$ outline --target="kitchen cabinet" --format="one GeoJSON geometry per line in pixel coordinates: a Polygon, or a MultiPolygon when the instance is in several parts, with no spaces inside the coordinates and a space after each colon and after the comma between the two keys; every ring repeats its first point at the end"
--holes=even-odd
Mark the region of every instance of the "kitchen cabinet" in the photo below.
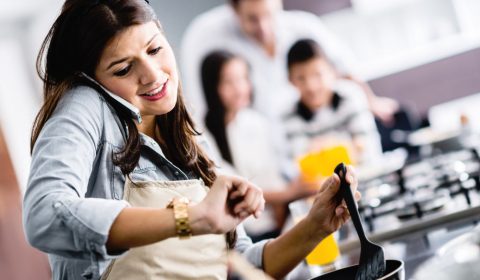
{"type": "Polygon", "coordinates": [[[324,22],[340,40],[349,46],[357,61],[357,71],[368,81],[442,59],[480,47],[480,29],[476,28],[480,25],[480,19],[477,15],[480,11],[480,1],[472,0],[391,0],[387,1],[371,0],[352,0],[352,7],[320,16],[324,22]]]}

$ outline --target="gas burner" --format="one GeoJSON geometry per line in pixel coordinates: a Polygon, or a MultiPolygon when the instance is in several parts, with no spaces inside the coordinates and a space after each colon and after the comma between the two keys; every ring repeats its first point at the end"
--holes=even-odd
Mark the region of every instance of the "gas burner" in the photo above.
{"type": "Polygon", "coordinates": [[[395,214],[399,220],[405,220],[413,218],[422,218],[424,215],[436,212],[444,207],[448,201],[448,194],[437,194],[432,197],[419,199],[412,202],[413,203],[408,203],[398,208],[395,214]]]}
{"type": "Polygon", "coordinates": [[[365,221],[370,231],[374,231],[374,220],[383,216],[392,215],[403,221],[409,219],[420,218],[440,210],[453,198],[459,195],[465,196],[466,205],[472,205],[471,192],[480,190],[480,155],[474,148],[436,155],[416,162],[411,162],[399,170],[362,183],[360,187],[363,197],[359,204],[359,210],[365,221]]]}

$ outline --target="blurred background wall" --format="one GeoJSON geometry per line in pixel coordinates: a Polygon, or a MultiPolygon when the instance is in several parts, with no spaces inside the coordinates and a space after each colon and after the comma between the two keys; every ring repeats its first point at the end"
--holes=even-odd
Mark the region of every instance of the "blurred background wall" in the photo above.
{"type": "MultiPolygon", "coordinates": [[[[480,1],[474,0],[284,0],[285,8],[307,10],[320,16],[328,27],[349,47],[358,61],[357,72],[368,81],[378,95],[392,97],[412,108],[418,118],[426,118],[430,106],[464,96],[480,92],[480,17],[480,1]]],[[[45,257],[27,246],[23,238],[20,223],[20,197],[26,183],[29,167],[29,139],[32,122],[41,101],[41,85],[35,71],[35,60],[40,44],[64,1],[58,0],[18,0],[14,1],[0,0],[0,131],[3,136],[0,148],[0,263],[0,271],[5,274],[8,268],[15,273],[4,279],[48,279],[48,268],[45,257]],[[34,278],[19,273],[37,273],[34,278]],[[13,246],[22,250],[5,250],[13,246]]],[[[167,35],[177,55],[184,29],[194,16],[214,6],[224,3],[224,0],[150,0],[163,24],[167,35]]]]}

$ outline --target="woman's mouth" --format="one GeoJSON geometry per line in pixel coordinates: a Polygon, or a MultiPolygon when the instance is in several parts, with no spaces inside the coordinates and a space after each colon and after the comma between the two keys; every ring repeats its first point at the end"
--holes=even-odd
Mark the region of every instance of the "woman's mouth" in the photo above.
{"type": "Polygon", "coordinates": [[[143,98],[150,101],[155,101],[160,99],[164,97],[167,93],[168,79],[162,86],[155,89],[149,91],[145,93],[140,95],[143,98]]]}

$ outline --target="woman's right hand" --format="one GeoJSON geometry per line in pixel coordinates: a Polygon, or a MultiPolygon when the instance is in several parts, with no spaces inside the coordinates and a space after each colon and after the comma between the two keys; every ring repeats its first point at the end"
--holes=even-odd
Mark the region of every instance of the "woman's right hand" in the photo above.
{"type": "Polygon", "coordinates": [[[211,187],[206,197],[200,203],[189,208],[190,225],[192,229],[193,234],[204,234],[213,233],[218,234],[225,233],[232,230],[241,222],[251,215],[259,217],[264,208],[265,201],[261,189],[244,179],[239,177],[219,175],[211,187]]]}
{"type": "MultiPolygon", "coordinates": [[[[340,228],[350,217],[345,201],[342,199],[340,204],[338,200],[338,193],[340,185],[340,179],[336,174],[332,174],[322,185],[316,196],[311,209],[307,216],[313,229],[317,231],[316,236],[327,236],[340,228]]],[[[350,187],[356,201],[357,201],[361,198],[361,194],[357,191],[358,181],[352,166],[347,166],[346,180],[350,185],[350,187]]]]}

